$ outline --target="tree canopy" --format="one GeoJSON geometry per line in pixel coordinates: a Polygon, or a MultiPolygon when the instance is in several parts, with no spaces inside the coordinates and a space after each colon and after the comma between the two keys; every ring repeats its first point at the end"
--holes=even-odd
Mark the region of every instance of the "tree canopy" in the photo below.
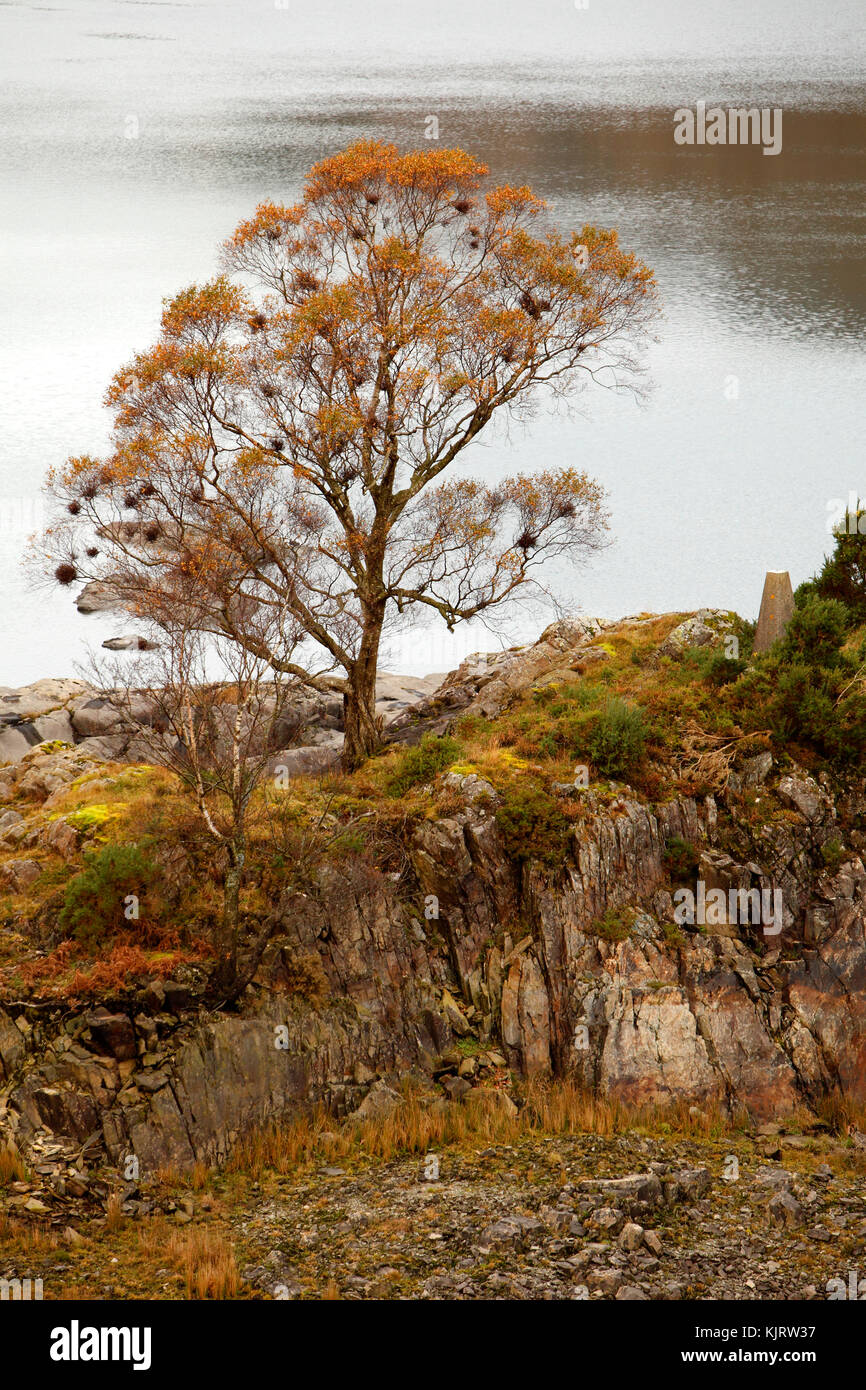
{"type": "Polygon", "coordinates": [[[49,476],[57,513],[42,544],[59,583],[106,579],[123,602],[160,627],[186,626],[228,638],[281,672],[312,684],[338,683],[345,695],[347,763],[361,760],[375,745],[375,673],[383,628],[394,618],[437,616],[451,628],[529,591],[548,588],[542,568],[560,554],[583,558],[603,543],[607,523],[601,487],[576,466],[550,467],[493,481],[447,470],[495,416],[525,413],[552,391],[565,396],[590,381],[633,389],[639,381],[638,351],[657,309],[653,274],[608,231],[587,225],[567,235],[549,225],[545,203],[527,187],[485,187],[487,168],[459,149],[401,153],[391,145],[364,140],[314,166],[297,205],[262,204],[225,244],[222,274],[165,302],[158,341],[117,373],[106,398],[116,421],[109,456],[75,455],[49,476]],[[311,640],[321,653],[317,663],[307,658],[311,640]]]}

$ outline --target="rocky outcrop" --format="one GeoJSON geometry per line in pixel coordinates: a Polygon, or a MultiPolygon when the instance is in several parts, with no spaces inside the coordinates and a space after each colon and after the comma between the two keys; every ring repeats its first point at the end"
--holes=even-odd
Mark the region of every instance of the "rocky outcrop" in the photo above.
{"type": "Polygon", "coordinates": [[[826,807],[803,777],[795,780],[813,823],[796,827],[783,820],[768,845],[770,866],[740,865],[717,848],[719,808],[712,797],[699,804],[687,798],[651,808],[623,797],[595,807],[591,818],[575,830],[570,855],[559,876],[534,866],[526,870],[519,888],[503,874],[491,814],[472,807],[450,821],[427,823],[418,835],[415,866],[426,890],[436,894],[464,998],[488,1002],[510,1063],[526,1074],[574,1075],[587,1086],[637,1104],[682,1099],[743,1107],[758,1118],[784,1113],[837,1087],[858,1101],[865,1098],[866,984],[866,869],[856,855],[830,880],[808,868],[818,806],[826,807]],[[709,847],[698,870],[735,889],[762,884],[783,893],[785,960],[762,923],[736,922],[683,930],[674,921],[664,861],[665,844],[672,836],[709,847]],[[643,903],[622,940],[605,939],[605,913],[643,903]]]}
{"type": "MultiPolygon", "coordinates": [[[[67,744],[85,748],[95,756],[123,761],[148,761],[149,749],[140,732],[152,722],[153,710],[147,697],[124,697],[121,707],[89,685],[75,680],[43,680],[19,689],[0,687],[0,784],[16,774],[4,772],[2,764],[17,764],[44,745],[67,744]],[[92,741],[97,739],[107,740],[100,749],[92,741]]],[[[299,686],[286,692],[281,712],[273,727],[270,746],[275,750],[275,762],[279,762],[278,754],[290,751],[296,756],[283,760],[289,767],[288,776],[320,772],[337,760],[342,746],[343,715],[341,694],[310,691],[299,686]],[[325,748],[333,751],[329,758],[320,751],[325,748]]],[[[382,673],[377,682],[377,712],[385,728],[431,694],[442,678],[438,675],[419,677],[382,673]]],[[[115,650],[141,649],[139,638],[121,638],[112,643],[115,650]]]]}
{"type": "MultiPolygon", "coordinates": [[[[0,1015],[0,1058],[8,1122],[23,1141],[44,1127],[84,1143],[95,1136],[115,1161],[130,1151],[149,1165],[221,1159],[246,1128],[319,1098],[341,1113],[358,1106],[374,1084],[383,1098],[394,1076],[408,1070],[441,1079],[450,1104],[478,1097],[499,1067],[525,1077],[563,1077],[636,1105],[713,1104],[765,1122],[834,1093],[866,1103],[866,806],[862,782],[839,793],[826,778],[789,764],[781,777],[770,752],[744,757],[719,795],[649,803],[625,786],[561,787],[581,808],[559,853],[543,863],[511,859],[497,819],[501,796],[484,778],[451,771],[442,778],[449,813],[420,820],[407,839],[403,871],[390,876],[364,860],[324,868],[310,889],[274,904],[274,935],[239,1014],[203,1014],[194,978],[106,1001],[106,1012],[73,1018],[22,1003],[0,1015]],[[725,914],[682,915],[680,895],[721,900],[725,914]],[[471,1040],[489,1060],[480,1064],[454,1048],[455,1039],[471,1040]]],[[[607,660],[603,622],[571,619],[552,624],[532,647],[472,657],[432,692],[409,680],[385,677],[379,693],[397,736],[411,739],[465,711],[493,714],[526,685],[574,679],[589,662],[607,660]]],[[[72,682],[6,695],[13,732],[61,711],[81,741],[73,747],[33,749],[0,775],[0,803],[5,781],[51,803],[73,777],[93,776],[122,739],[98,695],[72,682]]],[[[279,739],[314,729],[303,746],[275,751],[273,762],[288,774],[320,770],[336,757],[340,740],[338,696],[308,696],[288,713],[279,739]]],[[[61,819],[39,829],[15,810],[0,814],[7,880],[21,891],[40,869],[26,854],[36,835],[52,834],[59,854],[74,854],[76,829],[61,819]]],[[[708,611],[674,629],[677,651],[723,633],[728,615],[708,611]]]]}
{"type": "Polygon", "coordinates": [[[735,615],[724,610],[701,609],[674,628],[660,645],[656,654],[657,658],[667,657],[676,658],[692,648],[718,644],[721,638],[734,627],[735,615]]]}
{"type": "Polygon", "coordinates": [[[586,815],[575,825],[560,868],[513,864],[505,855],[496,820],[497,795],[482,778],[448,774],[459,808],[446,818],[420,822],[410,848],[416,895],[359,859],[350,871],[323,870],[313,893],[288,897],[279,907],[279,925],[239,1017],[196,1012],[194,987],[153,985],[134,999],[57,1025],[28,1010],[0,1017],[0,1063],[19,1140],[43,1126],[83,1142],[94,1133],[115,1161],[130,1151],[148,1166],[223,1158],[241,1132],[296,1105],[322,1098],[340,1113],[357,1106],[372,1083],[408,1071],[444,1078],[453,1103],[484,1079],[456,1053],[444,1064],[455,1037],[473,1037],[520,1075],[571,1077],[595,1091],[635,1104],[691,1103],[747,1112],[757,1121],[785,1115],[834,1091],[866,1102],[866,870],[855,852],[833,873],[816,869],[815,858],[836,807],[824,789],[796,770],[773,793],[779,806],[801,805],[763,826],[764,862],[740,862],[723,848],[721,826],[734,808],[711,797],[645,805],[626,791],[585,793],[586,815]],[[694,844],[699,870],[735,892],[753,883],[784,894],[784,930],[767,936],[760,920],[691,927],[675,922],[666,847],[674,839],[694,844]]]}
{"type": "Polygon", "coordinates": [[[425,731],[443,732],[458,714],[479,714],[491,718],[498,714],[510,697],[534,682],[551,683],[560,680],[574,680],[592,662],[608,660],[608,653],[595,641],[606,628],[636,626],[652,620],[625,618],[618,623],[596,618],[573,617],[559,620],[548,627],[534,644],[499,651],[473,654],[445,677],[435,690],[391,721],[390,736],[410,743],[425,731]]]}

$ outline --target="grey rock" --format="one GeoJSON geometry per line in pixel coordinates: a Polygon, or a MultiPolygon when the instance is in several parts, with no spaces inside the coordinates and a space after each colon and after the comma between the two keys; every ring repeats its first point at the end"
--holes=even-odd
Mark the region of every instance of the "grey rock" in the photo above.
{"type": "Polygon", "coordinates": [[[810,823],[816,822],[828,813],[830,806],[830,800],[812,777],[804,775],[800,776],[785,776],[780,782],[778,788],[778,795],[784,803],[800,813],[810,823]]]}
{"type": "Polygon", "coordinates": [[[606,1296],[616,1296],[617,1292],[624,1284],[624,1276],[618,1269],[610,1268],[590,1268],[585,1277],[586,1285],[591,1289],[598,1289],[606,1296]]]}
{"type": "Polygon", "coordinates": [[[169,1083],[169,1078],[165,1072],[158,1070],[144,1072],[139,1072],[134,1075],[135,1084],[140,1091],[151,1094],[160,1090],[169,1083]]]}
{"type": "Polygon", "coordinates": [[[153,640],[137,634],[131,633],[107,639],[102,644],[102,648],[113,651],[147,651],[156,649],[161,645],[153,640]]]}
{"type": "Polygon", "coordinates": [[[124,606],[116,590],[108,581],[93,580],[84,585],[75,599],[75,604],[80,614],[121,610],[124,606]]]}
{"type": "Polygon", "coordinates": [[[625,1220],[624,1213],[617,1208],[604,1206],[596,1209],[587,1217],[586,1225],[593,1230],[601,1232],[609,1236],[615,1236],[624,1228],[625,1220]]]}
{"type": "Polygon", "coordinates": [[[356,1121],[376,1120],[386,1118],[403,1106],[403,1097],[391,1088],[383,1081],[377,1081],[370,1089],[362,1102],[353,1113],[351,1118],[356,1121]]]}
{"type": "Polygon", "coordinates": [[[689,649],[720,643],[724,635],[733,625],[732,615],[721,610],[700,610],[697,614],[685,620],[671,631],[667,638],[658,647],[658,656],[676,657],[689,649]]]}
{"type": "Polygon", "coordinates": [[[763,785],[766,781],[773,767],[773,758],[771,752],[764,752],[752,758],[745,761],[741,771],[742,782],[745,787],[753,788],[763,785]]]}
{"type": "Polygon", "coordinates": [[[9,861],[1,871],[15,892],[25,892],[40,876],[42,871],[39,865],[34,860],[20,859],[9,861]]]}
{"type": "Polygon", "coordinates": [[[21,759],[30,749],[33,745],[33,740],[29,739],[21,728],[8,726],[0,729],[0,763],[14,763],[21,759]]]}
{"type": "Polygon", "coordinates": [[[77,736],[81,738],[98,737],[118,731],[123,723],[120,711],[105,698],[95,697],[73,707],[71,722],[77,736]]]}
{"type": "Polygon", "coordinates": [[[298,776],[312,776],[321,775],[337,765],[340,758],[340,748],[335,746],[305,746],[297,748],[281,750],[274,754],[268,765],[268,775],[275,778],[290,778],[298,776]]]}
{"type": "Polygon", "coordinates": [[[503,1217],[484,1229],[481,1235],[480,1242],[483,1247],[498,1246],[523,1246],[534,1236],[541,1233],[544,1229],[540,1221],[522,1215],[503,1217]]]}
{"type": "Polygon", "coordinates": [[[789,1227],[801,1224],[803,1220],[803,1207],[788,1189],[783,1189],[774,1193],[768,1205],[768,1210],[771,1220],[781,1226],[789,1227]]]}
{"type": "Polygon", "coordinates": [[[633,1222],[627,1222],[623,1227],[618,1238],[619,1247],[628,1252],[634,1252],[638,1250],[643,1242],[645,1233],[644,1228],[633,1222]]]}

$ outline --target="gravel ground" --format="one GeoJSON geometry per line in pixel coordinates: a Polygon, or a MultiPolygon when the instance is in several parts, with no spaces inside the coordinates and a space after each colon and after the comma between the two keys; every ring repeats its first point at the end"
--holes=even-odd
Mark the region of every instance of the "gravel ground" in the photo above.
{"type": "Polygon", "coordinates": [[[425,1158],[368,1164],[352,1172],[325,1165],[300,1179],[289,1177],[260,1185],[260,1204],[232,1223],[240,1245],[254,1257],[241,1271],[248,1284],[275,1298],[330,1296],[352,1299],[714,1299],[777,1300],[828,1297],[828,1280],[847,1278],[866,1248],[866,1191],[848,1147],[830,1139],[792,1136],[792,1144],[736,1138],[727,1143],[661,1141],[631,1134],[612,1139],[584,1136],[524,1139],[516,1145],[440,1153],[437,1164],[425,1158]],[[604,1184],[631,1175],[631,1182],[604,1184]]]}

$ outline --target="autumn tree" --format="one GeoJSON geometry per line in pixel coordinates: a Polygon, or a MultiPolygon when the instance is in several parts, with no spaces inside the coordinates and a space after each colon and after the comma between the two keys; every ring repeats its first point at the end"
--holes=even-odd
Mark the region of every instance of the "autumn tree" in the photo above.
{"type": "Polygon", "coordinates": [[[223,273],[207,284],[190,286],[165,305],[159,340],[115,376],[106,400],[115,413],[114,445],[108,457],[74,456],[48,482],[59,511],[46,538],[51,570],[60,583],[107,578],[124,603],[156,621],[176,609],[191,576],[209,595],[195,622],[308,685],[343,690],[346,764],[353,767],[376,746],[375,681],[381,638],[387,622],[430,614],[453,627],[531,590],[547,589],[542,568],[557,556],[585,557],[602,543],[606,524],[601,488],[571,465],[492,482],[446,471],[496,417],[524,413],[551,392],[566,396],[590,381],[634,389],[639,378],[636,354],[656,310],[653,274],[618,244],[617,233],[586,226],[567,235],[548,225],[545,203],[527,187],[485,187],[487,169],[460,149],[400,154],[392,145],[363,141],[313,167],[299,203],[288,207],[265,202],[225,245],[223,273]],[[278,626],[255,618],[285,613],[278,626]]]}

